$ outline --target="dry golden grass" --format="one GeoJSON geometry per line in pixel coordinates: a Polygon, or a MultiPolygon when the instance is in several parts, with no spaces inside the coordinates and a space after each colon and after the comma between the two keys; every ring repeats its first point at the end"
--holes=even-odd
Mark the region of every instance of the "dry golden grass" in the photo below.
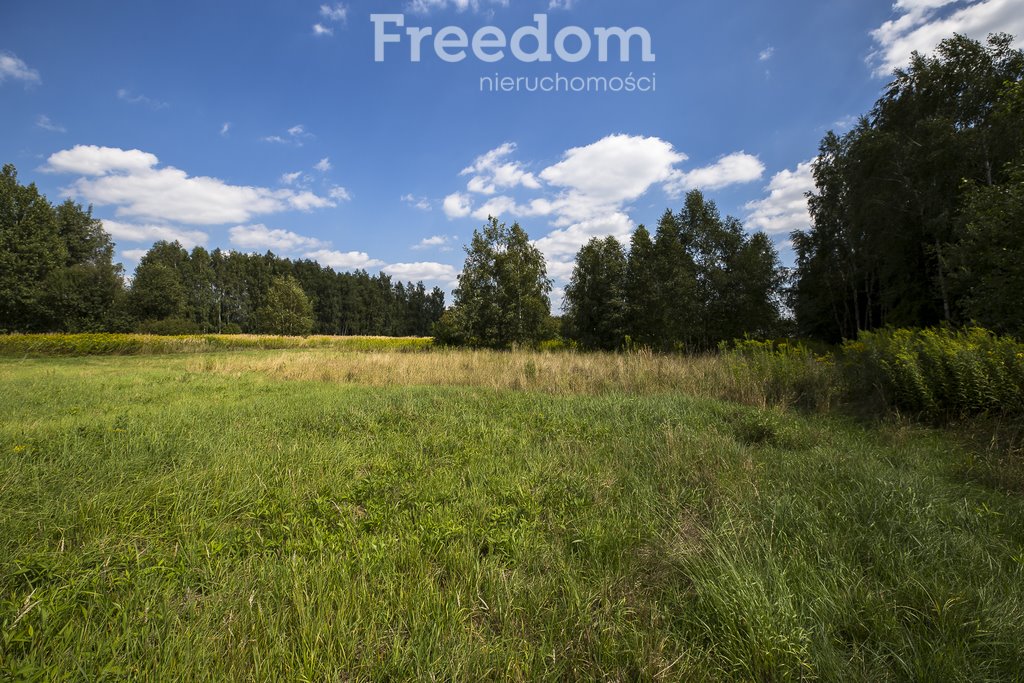
{"type": "Polygon", "coordinates": [[[750,374],[748,365],[735,358],[712,355],[686,357],[645,353],[550,353],[530,351],[499,352],[495,351],[436,349],[428,353],[402,354],[383,352],[350,353],[325,350],[296,351],[255,356],[217,356],[193,359],[189,364],[190,371],[239,376],[245,373],[262,373],[281,380],[345,383],[369,386],[429,386],[472,387],[508,391],[533,391],[557,395],[592,395],[614,393],[645,395],[675,393],[730,400],[756,406],[785,405],[794,402],[775,395],[750,374]]]}

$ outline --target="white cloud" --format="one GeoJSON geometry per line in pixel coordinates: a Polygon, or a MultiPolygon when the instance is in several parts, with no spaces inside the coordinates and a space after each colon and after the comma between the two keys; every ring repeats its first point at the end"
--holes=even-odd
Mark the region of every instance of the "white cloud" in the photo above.
{"type": "MultiPolygon", "coordinates": [[[[209,235],[203,231],[183,229],[178,227],[158,224],[134,224],[108,219],[102,219],[103,228],[118,242],[152,243],[159,241],[178,242],[187,249],[204,245],[209,241],[209,235]]],[[[121,252],[127,254],[130,252],[121,252]]]]}
{"type": "Polygon", "coordinates": [[[325,4],[320,6],[320,14],[325,20],[343,23],[347,21],[347,16],[348,10],[347,6],[341,4],[329,5],[325,4]]]}
{"type": "Polygon", "coordinates": [[[296,171],[298,172],[285,173],[280,177],[280,182],[285,185],[292,185],[296,183],[303,175],[301,171],[296,171]]]}
{"type": "Polygon", "coordinates": [[[79,145],[51,155],[44,170],[51,172],[72,173],[80,175],[65,191],[69,195],[83,198],[94,204],[115,206],[117,216],[154,221],[180,222],[195,225],[217,225],[229,223],[247,223],[253,216],[293,210],[305,211],[336,206],[332,200],[304,191],[233,185],[216,178],[201,176],[189,176],[185,171],[172,167],[157,168],[158,160],[155,155],[138,150],[79,145]]]}
{"type": "Polygon", "coordinates": [[[426,14],[436,10],[443,10],[451,7],[460,12],[471,10],[475,12],[480,11],[484,8],[496,5],[503,7],[509,7],[509,0],[410,0],[407,5],[407,10],[415,13],[426,14]]]}
{"type": "Polygon", "coordinates": [[[876,49],[868,60],[875,65],[875,76],[887,76],[893,69],[907,65],[912,52],[929,53],[944,39],[958,33],[983,41],[990,33],[1003,32],[1016,36],[1016,47],[1024,47],[1024,13],[1019,0],[898,0],[892,8],[900,15],[871,32],[876,44],[876,49]]]}
{"type": "Polygon", "coordinates": [[[300,147],[303,146],[303,139],[315,137],[307,132],[302,124],[298,124],[287,129],[287,136],[276,135],[262,136],[261,141],[279,144],[293,144],[300,147]]]}
{"type": "Polygon", "coordinates": [[[411,247],[414,250],[423,250],[434,249],[440,251],[451,251],[450,242],[457,240],[457,236],[440,235],[436,235],[422,239],[418,244],[411,247]]]}
{"type": "Polygon", "coordinates": [[[147,251],[146,249],[130,249],[121,251],[122,258],[128,260],[137,262],[146,255],[147,251]]]}
{"type": "Polygon", "coordinates": [[[510,188],[521,186],[531,189],[540,189],[540,184],[535,176],[524,169],[520,163],[504,161],[515,151],[516,145],[512,143],[506,143],[482,155],[475,160],[473,164],[463,170],[461,175],[473,175],[466,188],[471,192],[482,194],[494,194],[500,188],[510,188]]]}
{"type": "Polygon", "coordinates": [[[763,163],[755,156],[739,152],[722,157],[712,165],[677,174],[667,188],[670,194],[679,194],[693,189],[710,190],[717,190],[731,185],[752,182],[761,178],[765,169],[763,163]]]}
{"type": "Polygon", "coordinates": [[[316,36],[333,36],[333,29],[325,26],[319,23],[315,23],[312,28],[313,34],[316,36]]]}
{"type": "Polygon", "coordinates": [[[46,115],[39,115],[36,120],[36,126],[44,130],[61,133],[66,133],[67,131],[65,127],[53,121],[46,115]]]}
{"type": "Polygon", "coordinates": [[[467,195],[460,193],[453,193],[445,198],[443,204],[443,208],[446,215],[450,218],[461,218],[469,216],[472,211],[471,199],[467,195]]]}
{"type": "Polygon", "coordinates": [[[457,286],[458,270],[452,265],[433,262],[419,262],[415,263],[398,263],[385,266],[381,270],[395,278],[404,281],[442,283],[449,286],[457,286]]]}
{"type": "Polygon", "coordinates": [[[0,83],[2,83],[8,78],[22,81],[26,83],[37,83],[41,82],[40,73],[36,70],[31,68],[22,60],[13,54],[6,52],[0,52],[0,83]]]}
{"type": "Polygon", "coordinates": [[[222,136],[226,136],[229,132],[232,124],[230,122],[226,122],[221,125],[220,134],[222,136]]]}
{"type": "Polygon", "coordinates": [[[670,180],[675,172],[674,165],[687,159],[686,155],[676,151],[670,143],[655,137],[640,137],[624,135],[612,135],[588,146],[570,149],[566,152],[562,161],[541,171],[540,177],[551,185],[564,188],[591,201],[615,204],[635,199],[645,193],[652,185],[670,180]]]}
{"type": "Polygon", "coordinates": [[[367,269],[382,266],[385,262],[370,258],[366,252],[343,252],[335,250],[322,249],[305,254],[306,258],[314,260],[323,265],[331,267],[337,270],[367,269]]]}
{"type": "Polygon", "coordinates": [[[432,211],[432,205],[428,197],[417,197],[411,194],[406,194],[401,197],[401,201],[423,211],[432,211]]]}
{"type": "Polygon", "coordinates": [[[759,61],[764,62],[771,60],[775,53],[775,48],[771,46],[760,52],[758,57],[759,61]]]}
{"type": "MultiPolygon", "coordinates": [[[[472,196],[456,192],[445,199],[445,211],[449,218],[471,217],[483,221],[489,216],[548,217],[553,231],[534,242],[548,258],[549,273],[557,280],[567,278],[572,272],[572,259],[581,246],[594,237],[614,236],[625,244],[635,226],[628,214],[630,204],[658,186],[671,196],[696,187],[712,190],[761,178],[765,169],[757,157],[741,152],[725,156],[707,167],[684,171],[677,167],[688,159],[686,155],[674,149],[671,143],[655,137],[611,135],[589,145],[568,150],[561,160],[533,177],[542,190],[547,183],[547,196],[536,197],[524,202],[506,194],[491,196],[481,205],[474,208],[472,196]]],[[[474,173],[508,164],[506,159],[516,148],[508,143],[477,159],[463,174],[474,173]]],[[[470,189],[493,195],[499,183],[485,182],[474,188],[471,180],[470,189]]],[[[522,172],[520,164],[514,164],[514,170],[522,172]]],[[[533,189],[520,181],[519,186],[533,189]]]]}
{"type": "Polygon", "coordinates": [[[575,0],[550,0],[548,8],[552,10],[567,10],[572,9],[574,4],[575,0]]]}
{"type": "Polygon", "coordinates": [[[774,175],[767,188],[768,196],[762,199],[748,203],[746,207],[750,213],[747,218],[747,227],[763,231],[770,234],[788,234],[796,230],[809,229],[811,221],[806,197],[806,193],[814,190],[815,186],[812,172],[813,160],[809,160],[798,165],[795,170],[784,170],[774,175]]]}
{"type": "Polygon", "coordinates": [[[334,186],[329,190],[328,194],[330,198],[339,201],[351,201],[351,196],[349,192],[346,188],[339,186],[334,186]]]}
{"type": "Polygon", "coordinates": [[[315,164],[313,168],[318,171],[325,173],[331,170],[332,168],[329,158],[325,157],[315,164]]]}
{"type": "Polygon", "coordinates": [[[159,162],[155,155],[136,149],[128,150],[90,145],[77,145],[70,149],[57,152],[51,155],[43,169],[48,172],[77,174],[91,176],[99,176],[115,172],[124,172],[135,173],[148,171],[159,162]]]}
{"type": "Polygon", "coordinates": [[[155,110],[160,110],[169,107],[168,103],[162,101],[156,100],[141,94],[134,95],[126,89],[122,88],[117,91],[117,98],[131,104],[140,104],[155,110]]]}
{"type": "Polygon", "coordinates": [[[327,246],[323,241],[314,238],[303,236],[293,232],[280,229],[271,229],[262,224],[242,225],[233,227],[229,230],[230,240],[233,244],[244,249],[254,249],[258,250],[269,249],[284,253],[290,253],[300,250],[315,250],[327,246]]]}

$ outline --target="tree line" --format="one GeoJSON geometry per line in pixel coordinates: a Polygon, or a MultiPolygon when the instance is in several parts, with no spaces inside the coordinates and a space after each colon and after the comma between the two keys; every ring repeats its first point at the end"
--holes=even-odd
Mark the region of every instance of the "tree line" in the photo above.
{"type": "Polygon", "coordinates": [[[443,292],[364,273],[337,273],[314,262],[196,248],[189,252],[176,243],[156,243],[140,262],[128,287],[119,265],[112,263],[112,241],[89,211],[69,201],[54,207],[31,186],[21,186],[11,165],[0,176],[0,331],[86,330],[313,331],[324,334],[433,335],[442,343],[502,348],[536,344],[562,335],[587,348],[611,350],[640,345],[660,350],[707,350],[726,339],[794,335],[833,343],[878,328],[979,324],[1001,333],[1024,335],[1024,56],[1010,36],[999,34],[982,43],[959,35],[942,42],[932,56],[913,55],[908,67],[898,70],[871,111],[846,134],[827,133],[813,164],[814,189],[808,196],[812,226],[792,234],[796,260],[793,269],[783,268],[771,240],[763,233],[747,234],[739,220],[724,216],[699,190],[688,194],[679,212],[665,211],[653,235],[642,225],[632,235],[628,247],[615,238],[593,239],[578,252],[559,320],[551,315],[552,284],[543,256],[520,225],[491,220],[473,235],[451,309],[445,311],[443,292]]]}
{"type": "Polygon", "coordinates": [[[884,326],[923,327],[944,323],[959,325],[976,323],[1002,333],[1024,334],[1024,88],[1024,53],[1012,48],[1013,38],[1005,34],[992,36],[984,43],[958,35],[941,43],[933,56],[913,55],[908,68],[899,70],[869,114],[845,135],[830,133],[823,138],[813,169],[816,188],[809,200],[813,228],[793,234],[796,256],[796,276],[791,299],[800,335],[834,341],[884,326]]]}
{"type": "MultiPolygon", "coordinates": [[[[933,56],[913,55],[908,68],[898,70],[871,112],[846,134],[827,133],[813,166],[815,189],[808,196],[812,226],[792,234],[796,258],[794,269],[781,268],[773,243],[763,234],[747,234],[738,219],[723,216],[698,190],[687,195],[682,211],[664,213],[653,236],[643,225],[633,233],[628,249],[613,237],[592,240],[579,251],[565,295],[561,333],[586,348],[613,350],[639,345],[659,350],[707,350],[724,341],[749,336],[765,338],[788,335],[834,343],[877,328],[980,325],[1001,333],[1024,334],[1024,52],[1012,48],[1013,38],[999,33],[983,43],[958,35],[941,43],[933,56]]],[[[452,308],[438,326],[438,338],[444,342],[499,347],[537,343],[551,336],[553,323],[543,315],[551,289],[542,258],[518,224],[508,228],[493,220],[473,237],[452,308]]]]}
{"type": "Polygon", "coordinates": [[[90,209],[68,200],[54,207],[32,184],[21,185],[15,167],[6,164],[0,173],[0,332],[64,332],[139,331],[161,333],[223,332],[401,336],[428,336],[446,307],[443,290],[427,290],[423,283],[401,283],[383,273],[374,276],[362,271],[340,273],[309,260],[292,260],[271,254],[250,254],[197,247],[189,251],[176,242],[156,242],[141,259],[129,283],[120,264],[113,262],[114,242],[90,209]]]}

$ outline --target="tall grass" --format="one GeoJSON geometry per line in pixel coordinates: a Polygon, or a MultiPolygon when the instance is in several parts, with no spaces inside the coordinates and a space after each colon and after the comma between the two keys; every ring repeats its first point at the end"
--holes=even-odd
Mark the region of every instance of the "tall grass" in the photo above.
{"type": "Polygon", "coordinates": [[[1024,678],[1023,499],[962,479],[971,455],[936,431],[905,425],[867,427],[837,418],[695,398],[687,386],[713,396],[732,375],[730,359],[439,352],[425,355],[306,351],[233,355],[19,359],[0,362],[0,680],[682,680],[1020,680],[1024,678]]]}

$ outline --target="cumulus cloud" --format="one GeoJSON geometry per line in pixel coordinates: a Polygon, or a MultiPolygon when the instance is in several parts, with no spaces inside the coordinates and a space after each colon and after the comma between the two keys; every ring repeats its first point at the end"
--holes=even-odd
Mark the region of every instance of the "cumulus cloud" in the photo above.
{"type": "Polygon", "coordinates": [[[534,175],[526,171],[520,163],[506,160],[516,150],[516,145],[512,143],[506,143],[480,156],[468,167],[463,170],[461,174],[473,176],[467,184],[467,189],[471,192],[482,194],[494,194],[499,189],[511,188],[521,186],[531,189],[540,189],[540,184],[534,175]]]}
{"type": "Polygon", "coordinates": [[[815,186],[812,172],[813,160],[809,160],[798,165],[795,170],[784,170],[774,175],[766,189],[768,194],[765,198],[748,203],[745,208],[750,212],[747,218],[747,226],[771,234],[788,234],[796,230],[809,229],[811,221],[807,202],[806,193],[814,190],[815,186]]]}
{"type": "Polygon", "coordinates": [[[461,218],[469,216],[472,211],[471,199],[467,195],[460,193],[454,193],[445,197],[443,204],[443,208],[446,215],[450,218],[461,218]]]}
{"type": "Polygon", "coordinates": [[[122,258],[128,260],[137,262],[143,258],[147,254],[147,249],[129,249],[121,251],[122,258]]]}
{"type": "Polygon", "coordinates": [[[415,263],[398,263],[385,266],[381,270],[395,278],[404,281],[420,281],[434,283],[441,283],[448,286],[457,286],[458,270],[452,265],[433,262],[417,262],[415,263]]]}
{"type": "Polygon", "coordinates": [[[741,152],[737,152],[723,157],[711,165],[685,172],[678,173],[668,187],[670,194],[679,195],[692,189],[717,190],[731,185],[749,183],[760,179],[763,175],[765,168],[762,162],[755,156],[741,152]]]}
{"type": "Polygon", "coordinates": [[[73,148],[57,152],[50,156],[44,170],[51,172],[81,175],[65,191],[70,195],[83,198],[93,204],[115,206],[117,216],[160,222],[164,221],[200,225],[239,224],[249,222],[253,216],[293,210],[308,211],[337,205],[332,199],[321,197],[309,191],[233,185],[216,178],[201,176],[190,176],[184,171],[170,166],[158,168],[159,160],[155,155],[135,149],[131,150],[78,144],[73,148]]]}
{"type": "Polygon", "coordinates": [[[286,185],[292,185],[296,183],[303,175],[301,171],[286,173],[281,175],[280,182],[286,185]]]}
{"type": "Polygon", "coordinates": [[[370,258],[367,253],[355,251],[345,252],[327,249],[320,249],[306,254],[307,258],[314,260],[323,265],[340,270],[364,269],[378,267],[384,265],[383,261],[370,258]]]}
{"type": "Polygon", "coordinates": [[[898,16],[886,22],[871,33],[877,47],[868,60],[874,65],[875,76],[886,76],[896,68],[905,66],[913,52],[929,53],[944,39],[958,33],[983,41],[990,33],[1003,32],[1016,36],[1016,47],[1024,47],[1024,14],[1019,0],[897,0],[893,7],[898,16]]]}
{"type": "Polygon", "coordinates": [[[300,250],[315,250],[327,246],[323,241],[314,238],[303,236],[293,232],[280,229],[271,229],[262,224],[242,225],[232,227],[229,231],[230,241],[235,245],[244,249],[251,249],[260,250],[269,249],[284,253],[290,253],[300,250]]]}
{"type": "Polygon", "coordinates": [[[50,156],[44,170],[48,172],[76,174],[90,176],[98,176],[118,172],[139,173],[151,170],[159,161],[155,155],[136,149],[126,150],[118,148],[102,147],[91,145],[77,145],[70,149],[58,151],[50,156]]]}
{"type": "Polygon", "coordinates": [[[328,172],[332,169],[332,165],[329,158],[325,157],[316,163],[313,168],[318,171],[324,173],[328,172]]]}
{"type": "Polygon", "coordinates": [[[207,244],[210,235],[202,231],[185,229],[179,227],[159,224],[139,224],[129,223],[108,219],[102,219],[103,228],[118,242],[151,243],[158,241],[178,242],[187,249],[207,244]]]}
{"type": "MultiPolygon", "coordinates": [[[[445,198],[445,211],[449,218],[473,217],[484,221],[488,216],[547,217],[553,230],[535,242],[548,259],[549,272],[556,279],[568,277],[572,269],[572,259],[581,246],[594,237],[613,236],[625,243],[635,226],[628,214],[629,205],[654,188],[661,188],[672,197],[695,187],[712,190],[760,179],[765,169],[757,157],[741,152],[726,156],[706,167],[685,171],[679,167],[688,157],[662,138],[620,135],[606,137],[592,144],[567,150],[559,161],[532,177],[545,195],[521,202],[509,194],[497,194],[486,191],[499,186],[497,182],[483,183],[478,189],[488,199],[475,207],[472,195],[457,192],[445,198]]],[[[509,143],[478,158],[463,174],[482,173],[480,169],[492,169],[508,163],[507,158],[516,148],[509,143]]],[[[506,188],[534,189],[531,184],[509,182],[506,188]]],[[[522,166],[516,164],[513,170],[524,173],[522,166]]]]}
{"type": "Polygon", "coordinates": [[[41,82],[40,73],[36,70],[31,68],[22,60],[12,53],[4,52],[0,52],[0,84],[9,78],[22,81],[27,84],[32,84],[41,82]]]}
{"type": "Polygon", "coordinates": [[[771,60],[775,53],[775,48],[770,46],[760,52],[758,58],[760,62],[766,62],[771,60]]]}
{"type": "Polygon", "coordinates": [[[316,36],[333,36],[333,29],[325,26],[319,23],[315,23],[312,28],[313,34],[316,36]]]}

